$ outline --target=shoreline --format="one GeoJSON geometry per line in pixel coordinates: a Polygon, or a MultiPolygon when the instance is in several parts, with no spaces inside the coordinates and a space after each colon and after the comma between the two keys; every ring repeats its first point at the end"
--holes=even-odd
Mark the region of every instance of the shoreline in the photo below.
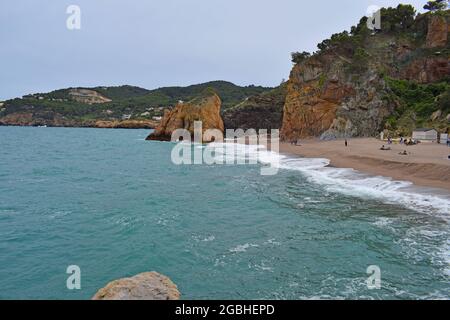
{"type": "Polygon", "coordinates": [[[423,143],[415,146],[408,146],[396,144],[389,145],[392,150],[385,151],[379,150],[382,145],[388,143],[372,138],[356,138],[348,140],[349,146],[345,147],[344,140],[328,141],[322,141],[315,139],[301,141],[299,147],[288,143],[281,143],[279,152],[309,158],[325,158],[330,160],[330,166],[340,168],[350,168],[367,174],[386,177],[401,181],[408,181],[417,186],[444,190],[450,193],[450,160],[445,159],[450,153],[450,148],[444,145],[423,143]],[[398,155],[405,150],[409,155],[398,155]]]}
{"type": "Polygon", "coordinates": [[[4,124],[0,123],[0,127],[9,127],[42,128],[69,128],[90,129],[116,129],[137,130],[135,129],[155,130],[155,127],[139,126],[94,126],[96,125],[91,126],[75,125],[71,126],[67,125],[62,126],[54,125],[30,125],[8,124],[4,124]]]}
{"type": "MultiPolygon", "coordinates": [[[[360,172],[375,176],[380,176],[399,181],[411,182],[415,186],[442,190],[450,194],[450,162],[447,158],[450,154],[450,148],[445,145],[441,145],[434,143],[424,143],[413,146],[408,146],[396,144],[389,145],[391,150],[381,152],[380,148],[383,144],[387,147],[387,142],[381,141],[374,138],[354,138],[348,139],[349,145],[345,147],[344,140],[324,141],[317,139],[309,139],[301,140],[298,146],[285,142],[280,142],[279,153],[309,158],[321,158],[328,159],[331,167],[353,169],[360,172]],[[398,155],[405,150],[409,155],[398,155]]],[[[133,127],[79,126],[46,126],[50,128],[113,129],[141,129],[152,130],[152,128],[133,127]]],[[[29,125],[10,125],[0,124],[0,127],[40,127],[29,125]]]]}

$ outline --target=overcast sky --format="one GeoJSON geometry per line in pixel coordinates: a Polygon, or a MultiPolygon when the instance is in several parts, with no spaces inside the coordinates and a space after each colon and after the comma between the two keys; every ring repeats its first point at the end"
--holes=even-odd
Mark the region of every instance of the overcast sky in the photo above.
{"type": "Polygon", "coordinates": [[[413,4],[418,9],[422,7],[426,0],[330,0],[312,1],[290,0],[63,0],[0,0],[0,100],[21,96],[28,93],[45,92],[60,88],[75,86],[119,85],[126,84],[135,85],[151,89],[163,86],[188,85],[214,80],[226,80],[241,85],[254,85],[275,86],[288,76],[291,68],[290,53],[294,51],[315,51],[317,43],[337,32],[347,30],[358,22],[370,5],[395,6],[400,2],[413,4]],[[71,30],[66,28],[67,7],[74,4],[81,8],[81,30],[71,30]]]}

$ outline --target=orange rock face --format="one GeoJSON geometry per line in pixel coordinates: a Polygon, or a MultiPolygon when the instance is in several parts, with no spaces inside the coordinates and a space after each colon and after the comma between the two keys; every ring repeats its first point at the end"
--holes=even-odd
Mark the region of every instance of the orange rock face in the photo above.
{"type": "Polygon", "coordinates": [[[318,136],[330,128],[335,120],[338,108],[344,99],[354,94],[354,90],[350,86],[342,84],[336,78],[325,82],[320,79],[322,74],[323,70],[318,62],[314,61],[312,65],[307,64],[303,65],[296,65],[291,73],[290,79],[288,85],[286,100],[284,108],[283,123],[281,131],[281,139],[287,141],[314,136],[318,136]]]}
{"type": "Polygon", "coordinates": [[[320,94],[314,93],[315,89],[313,85],[305,86],[300,90],[296,90],[288,89],[288,93],[284,110],[284,118],[281,133],[282,140],[289,140],[319,135],[330,127],[336,115],[336,111],[338,106],[335,102],[328,101],[320,98],[320,94]]]}
{"type": "Polygon", "coordinates": [[[24,126],[28,125],[33,122],[33,114],[31,113],[12,113],[0,119],[0,125],[9,125],[20,126],[24,126]]]}
{"type": "MultiPolygon", "coordinates": [[[[173,132],[178,129],[187,129],[193,136],[194,132],[194,121],[202,121],[202,127],[203,133],[209,129],[215,129],[220,130],[223,134],[224,128],[223,121],[220,114],[221,106],[221,101],[218,95],[214,93],[212,93],[195,99],[187,103],[179,103],[174,109],[166,111],[160,124],[152,134],[146,140],[153,140],[170,141],[173,132]]],[[[204,142],[210,142],[205,140],[204,140],[204,142]]]]}
{"type": "Polygon", "coordinates": [[[444,47],[447,45],[448,38],[448,34],[450,30],[450,25],[445,17],[437,15],[431,17],[428,26],[428,30],[426,42],[426,46],[429,48],[444,47]]]}
{"type": "Polygon", "coordinates": [[[440,81],[446,77],[450,74],[450,59],[445,57],[426,57],[428,58],[418,59],[413,61],[401,72],[401,77],[408,80],[414,80],[420,83],[430,83],[440,81]]]}

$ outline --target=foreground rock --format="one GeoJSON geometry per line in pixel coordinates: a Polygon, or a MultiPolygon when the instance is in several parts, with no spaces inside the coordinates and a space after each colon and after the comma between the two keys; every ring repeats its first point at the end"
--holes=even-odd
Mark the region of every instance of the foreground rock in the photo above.
{"type": "Polygon", "coordinates": [[[116,280],[111,282],[97,292],[91,300],[180,300],[180,293],[176,285],[167,277],[155,272],[145,272],[137,275],[133,277],[116,280]]]}
{"type": "MultiPolygon", "coordinates": [[[[210,90],[206,90],[201,96],[186,103],[179,103],[174,109],[166,111],[160,124],[153,133],[148,136],[146,140],[170,141],[173,132],[178,129],[187,129],[193,137],[194,131],[194,121],[202,121],[202,127],[203,133],[209,129],[216,129],[224,132],[224,127],[223,121],[220,114],[221,106],[221,101],[218,95],[210,90]]],[[[211,142],[205,140],[203,142],[211,142]]]]}

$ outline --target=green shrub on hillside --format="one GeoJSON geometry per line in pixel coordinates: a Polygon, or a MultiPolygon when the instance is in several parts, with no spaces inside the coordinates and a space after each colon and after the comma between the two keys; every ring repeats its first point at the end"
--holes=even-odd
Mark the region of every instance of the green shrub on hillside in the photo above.
{"type": "Polygon", "coordinates": [[[431,115],[440,109],[444,115],[450,113],[450,84],[446,81],[438,83],[426,84],[419,84],[413,81],[402,80],[385,77],[385,80],[392,92],[391,96],[387,98],[392,101],[395,101],[398,105],[392,116],[386,120],[386,125],[388,129],[403,131],[406,134],[411,132],[405,132],[413,129],[414,124],[417,126],[424,126],[431,125],[431,115]]]}
{"type": "Polygon", "coordinates": [[[312,55],[308,52],[304,51],[305,52],[295,52],[291,53],[292,61],[292,62],[296,64],[300,63],[311,56],[312,55]]]}

